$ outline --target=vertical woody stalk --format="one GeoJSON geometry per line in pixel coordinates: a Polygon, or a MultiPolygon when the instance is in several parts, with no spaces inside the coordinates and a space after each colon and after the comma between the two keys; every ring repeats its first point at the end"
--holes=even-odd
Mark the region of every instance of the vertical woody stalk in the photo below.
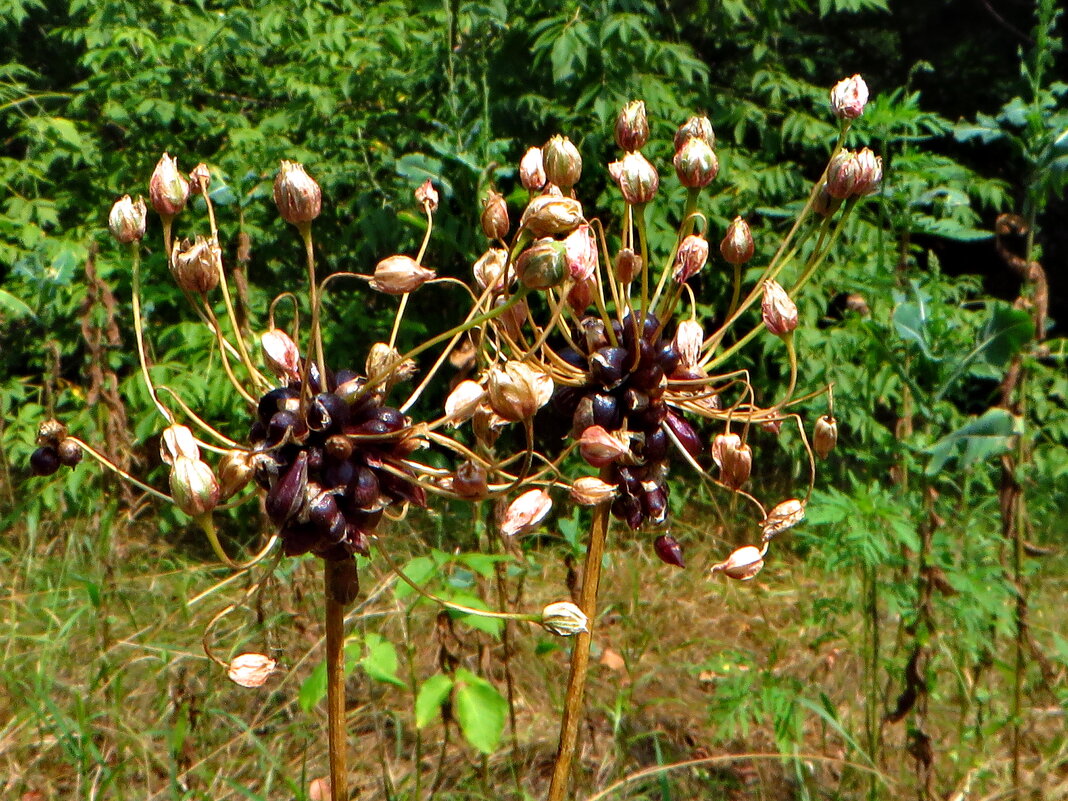
{"type": "Polygon", "coordinates": [[[345,596],[340,586],[346,580],[341,571],[345,563],[332,560],[324,560],[324,592],[326,603],[326,649],[329,757],[331,796],[332,801],[349,801],[346,758],[347,754],[345,715],[344,638],[345,596]]]}

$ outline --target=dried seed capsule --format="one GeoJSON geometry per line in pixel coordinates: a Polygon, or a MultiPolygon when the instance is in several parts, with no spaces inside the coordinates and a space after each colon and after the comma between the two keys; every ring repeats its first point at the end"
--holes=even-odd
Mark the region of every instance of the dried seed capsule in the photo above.
{"type": "Polygon", "coordinates": [[[685,187],[692,189],[705,187],[714,180],[718,173],[719,163],[715,153],[705,140],[691,136],[675,154],[673,161],[680,183],[685,187]]]}
{"type": "Polygon", "coordinates": [[[691,138],[697,138],[703,140],[711,148],[715,148],[716,140],[712,125],[708,117],[695,117],[690,118],[677,129],[673,143],[676,152],[682,149],[687,141],[691,138]]]}
{"type": "Polygon", "coordinates": [[[581,337],[577,337],[579,344],[585,343],[585,353],[593,353],[610,345],[604,321],[597,317],[587,316],[581,320],[581,337]]]}
{"type": "Polygon", "coordinates": [[[798,309],[783,287],[773,280],[766,280],[763,287],[762,314],[763,321],[768,331],[776,336],[783,337],[796,329],[798,324],[798,309]]]}
{"type": "Polygon", "coordinates": [[[165,152],[157,164],[150,179],[149,192],[151,205],[160,216],[166,218],[172,218],[184,209],[190,192],[189,182],[182,176],[177,167],[177,160],[165,152]]]}
{"type": "Polygon", "coordinates": [[[543,237],[522,252],[516,262],[516,271],[523,285],[532,289],[546,289],[558,286],[563,282],[567,274],[567,261],[566,246],[551,237],[543,237]]]}
{"type": "Polygon", "coordinates": [[[729,433],[718,435],[714,438],[711,448],[711,453],[713,460],[720,470],[720,479],[723,484],[734,490],[738,490],[748,481],[752,466],[752,450],[737,434],[729,433]]]}
{"type": "Polygon", "coordinates": [[[321,190],[317,182],[307,174],[302,164],[283,160],[274,183],[274,200],[283,219],[292,224],[306,224],[314,220],[321,213],[322,199],[321,190]]]}
{"type": "Polygon", "coordinates": [[[566,137],[555,135],[546,144],[542,149],[542,158],[545,174],[548,181],[566,191],[574,186],[580,178],[582,169],[582,158],[576,146],[566,137]]]}
{"type": "Polygon", "coordinates": [[[490,188],[483,200],[483,210],[481,216],[481,224],[484,235],[491,240],[506,239],[510,227],[508,209],[504,197],[490,188]]]}
{"type": "Polygon", "coordinates": [[[381,260],[376,266],[375,272],[370,284],[377,291],[393,295],[403,295],[414,291],[430,280],[436,277],[435,271],[424,267],[407,255],[394,255],[381,260]]]}
{"type": "Polygon", "coordinates": [[[754,253],[754,241],[748,224],[739,216],[731,222],[720,245],[720,251],[725,260],[734,265],[740,265],[749,261],[754,253]]]}
{"type": "Polygon", "coordinates": [[[600,426],[594,425],[584,430],[579,440],[579,449],[582,456],[591,466],[599,468],[604,467],[629,455],[630,449],[624,435],[619,435],[610,433],[600,426]]]}
{"type": "Polygon", "coordinates": [[[659,176],[656,169],[644,156],[637,152],[626,153],[621,161],[611,163],[608,167],[609,173],[619,186],[626,204],[641,206],[649,203],[655,196],[659,186],[659,176]]]}
{"type": "Polygon", "coordinates": [[[210,513],[219,501],[219,487],[211,468],[202,460],[179,456],[174,460],[169,477],[169,484],[174,503],[180,510],[193,517],[198,517],[210,513]]]}
{"type": "Polygon", "coordinates": [[[500,532],[503,537],[510,537],[533,530],[548,514],[552,507],[552,501],[548,493],[541,489],[534,489],[526,492],[516,498],[504,511],[499,524],[500,532]]]}
{"type": "Polygon", "coordinates": [[[59,468],[61,464],[58,452],[54,447],[46,446],[35,449],[30,457],[30,466],[32,473],[36,476],[48,476],[54,474],[59,468]]]}
{"type": "Polygon", "coordinates": [[[123,195],[113,206],[109,214],[109,228],[113,236],[122,244],[128,244],[143,238],[146,228],[147,209],[144,200],[140,197],[134,202],[129,195],[123,195]]]}
{"type": "Polygon", "coordinates": [[[642,267],[642,258],[629,248],[624,248],[619,251],[614,262],[614,271],[616,279],[624,284],[631,283],[637,276],[640,272],[642,267]]]}
{"type": "Polygon", "coordinates": [[[547,179],[544,168],[541,148],[530,147],[521,160],[519,168],[520,179],[523,186],[530,192],[539,191],[545,184],[547,179]]]}
{"type": "Polygon", "coordinates": [[[857,74],[849,78],[841,80],[831,89],[830,98],[833,112],[840,120],[854,120],[862,115],[869,96],[868,88],[861,75],[857,74]]]}
{"type": "Polygon", "coordinates": [[[640,100],[634,100],[625,105],[617,117],[615,128],[615,136],[618,147],[627,152],[640,150],[646,143],[649,137],[649,126],[644,102],[640,100]]]}
{"type": "Polygon", "coordinates": [[[613,499],[618,495],[618,488],[597,477],[591,476],[587,476],[576,479],[571,489],[570,498],[582,506],[595,506],[613,499]]]}
{"type": "Polygon", "coordinates": [[[588,617],[572,602],[557,602],[548,605],[543,610],[540,623],[548,632],[561,636],[571,636],[588,631],[588,617]]]}
{"type": "Polygon", "coordinates": [[[724,562],[715,565],[710,569],[713,575],[722,572],[730,578],[742,581],[750,580],[758,574],[764,565],[763,556],[764,552],[753,546],[745,546],[735,550],[724,562]]]}
{"type": "Polygon", "coordinates": [[[660,535],[654,541],[654,549],[656,554],[664,563],[681,568],[685,567],[682,549],[680,545],[676,539],[669,535],[660,535]]]}
{"type": "Polygon", "coordinates": [[[835,418],[828,414],[819,418],[815,425],[812,444],[815,452],[822,459],[826,459],[836,445],[838,434],[838,426],[835,418]]]}
{"type": "Polygon", "coordinates": [[[254,473],[252,454],[242,450],[231,450],[224,455],[219,464],[218,471],[220,486],[220,500],[226,500],[242,489],[252,480],[254,473]]]}

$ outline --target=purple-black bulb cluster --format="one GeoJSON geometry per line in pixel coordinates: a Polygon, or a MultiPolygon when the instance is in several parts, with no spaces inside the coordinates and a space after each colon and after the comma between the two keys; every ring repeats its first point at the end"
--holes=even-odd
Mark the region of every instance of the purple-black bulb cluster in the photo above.
{"type": "Polygon", "coordinates": [[[267,491],[265,509],[279,530],[286,555],[312,554],[332,561],[369,551],[369,536],[375,530],[386,507],[407,501],[422,507],[426,505],[425,490],[416,483],[413,472],[403,462],[419,443],[409,434],[410,420],[397,409],[384,404],[380,391],[366,389],[367,379],[345,369],[327,379],[328,391],[321,391],[318,371],[313,368],[308,395],[302,397],[301,381],[271,390],[258,399],[258,419],[250,431],[255,481],[267,491]]]}

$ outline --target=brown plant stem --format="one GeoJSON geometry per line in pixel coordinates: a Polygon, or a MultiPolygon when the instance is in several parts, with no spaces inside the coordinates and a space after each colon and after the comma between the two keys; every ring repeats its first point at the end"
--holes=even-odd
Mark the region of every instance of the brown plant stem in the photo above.
{"type": "Polygon", "coordinates": [[[566,798],[583,709],[583,697],[589,663],[590,647],[595,626],[597,600],[602,562],[609,521],[609,505],[603,504],[595,508],[586,555],[579,606],[588,618],[587,631],[578,634],[572,651],[559,743],[547,801],[562,801],[566,798]]]}
{"type": "Polygon", "coordinates": [[[344,636],[345,605],[337,596],[335,589],[341,578],[339,573],[343,563],[330,560],[324,560],[324,592],[326,603],[326,649],[329,757],[331,796],[332,801],[349,801],[346,761],[347,752],[345,711],[344,636]]]}

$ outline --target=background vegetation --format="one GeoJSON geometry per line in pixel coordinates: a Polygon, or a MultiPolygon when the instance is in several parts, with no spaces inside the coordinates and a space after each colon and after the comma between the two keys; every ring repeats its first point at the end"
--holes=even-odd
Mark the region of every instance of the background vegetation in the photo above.
{"type": "MultiPolygon", "coordinates": [[[[162,151],[212,166],[225,242],[251,238],[250,260],[226,259],[246,272],[251,310],[301,281],[300,248],[270,203],[270,181],[281,157],[305,162],[327,199],[316,231],[325,269],[368,270],[378,258],[411,248],[421,232],[410,193],[427,176],[442,189],[442,207],[427,263],[461,277],[485,244],[476,222],[482,191],[491,184],[522,205],[514,166],[526,148],[562,131],[579,144],[586,164],[581,196],[609,213],[615,202],[602,166],[615,157],[610,124],[623,101],[646,100],[664,184],[655,229],[667,236],[682,197],[667,168],[673,128],[694,112],[711,116],[723,170],[706,208],[715,231],[742,212],[766,261],[836,135],[825,109],[828,86],[860,71],[875,95],[852,140],[884,155],[884,189],[853,222],[836,257],[802,295],[801,387],[834,382],[843,441],[824,467],[792,560],[769,565],[753,585],[711,585],[700,569],[737,533],[704,490],[677,485],[673,499],[691,566],[679,574],[650,558],[648,543],[617,543],[584,759],[583,798],[644,767],[705,760],[627,784],[611,798],[918,798],[1067,796],[1063,530],[1068,522],[1068,380],[1065,373],[1066,145],[1065,62],[1054,4],[840,0],[551,3],[273,0],[178,3],[119,0],[13,0],[0,18],[0,428],[0,578],[4,653],[0,666],[0,788],[10,798],[298,798],[323,771],[325,734],[314,710],[319,611],[303,595],[315,573],[299,560],[283,565],[215,647],[272,649],[289,671],[261,695],[226,686],[197,648],[206,620],[245,588],[227,586],[198,598],[225,575],[182,521],[83,466],[52,481],[27,478],[36,424],[49,413],[156,481],[153,418],[132,357],[128,266],[106,235],[106,214],[117,194],[147,192],[147,178],[162,151]],[[1046,266],[1048,315],[1031,264],[1046,266]],[[1001,240],[993,232],[1001,214],[1017,214],[1001,240]]],[[[364,797],[542,795],[565,655],[548,637],[522,636],[517,646],[514,731],[498,744],[417,713],[418,689],[450,659],[504,691],[497,634],[433,615],[373,564],[355,626],[351,733],[360,750],[364,797]]],[[[214,420],[241,420],[238,402],[189,368],[211,344],[186,318],[180,293],[163,279],[147,288],[157,374],[214,420]]],[[[475,527],[446,513],[394,529],[398,559],[418,558],[439,589],[497,604],[475,527]]],[[[515,555],[510,569],[530,600],[555,600],[566,588],[579,525],[564,517],[515,555]]],[[[367,292],[338,291],[327,298],[329,361],[359,365],[390,311],[367,292]]],[[[416,294],[402,339],[451,323],[449,304],[416,294]]],[[[756,385],[779,387],[771,341],[745,351],[756,385]]],[[[226,530],[236,544],[254,545],[260,521],[234,518],[226,530]]],[[[721,283],[710,273],[698,287],[709,314],[723,304],[721,283]]],[[[150,251],[145,269],[163,278],[166,258],[150,251]]],[[[780,445],[770,436],[761,444],[769,461],[780,445]]]]}

